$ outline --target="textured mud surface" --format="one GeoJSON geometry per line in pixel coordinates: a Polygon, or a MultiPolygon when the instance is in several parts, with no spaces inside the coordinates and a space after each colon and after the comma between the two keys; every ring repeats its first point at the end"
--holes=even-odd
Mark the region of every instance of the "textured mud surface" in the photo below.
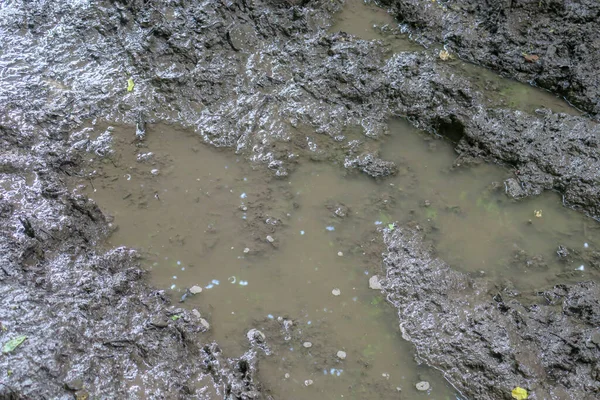
{"type": "MultiPolygon", "coordinates": [[[[598,125],[586,118],[543,111],[533,114],[485,107],[482,96],[431,51],[393,54],[386,45],[326,32],[331,16],[342,4],[328,1],[281,2],[277,1],[170,2],[158,1],[37,2],[11,1],[0,5],[0,78],[0,218],[2,343],[19,334],[28,337],[18,350],[0,357],[0,391],[38,398],[70,398],[76,393],[101,397],[156,398],[178,396],[253,398],[261,396],[254,378],[254,352],[233,360],[223,359],[215,344],[204,345],[201,332],[205,329],[198,317],[171,308],[163,295],[148,288],[130,250],[120,249],[102,253],[98,247],[110,229],[96,206],[69,193],[64,181],[80,172],[82,157],[101,157],[110,151],[109,135],[87,137],[76,129],[96,119],[142,126],[144,121],[171,121],[195,129],[209,144],[231,147],[254,163],[263,164],[279,177],[289,174],[300,160],[297,150],[315,147],[297,127],[308,126],[320,135],[313,157],[335,161],[333,152],[342,153],[344,165],[381,178],[397,170],[373,151],[368,138],[382,136],[389,116],[404,116],[420,128],[445,135],[457,142],[462,164],[481,158],[504,164],[516,172],[506,186],[516,199],[552,188],[564,194],[565,204],[576,207],[596,218],[600,216],[598,125]],[[337,139],[349,127],[362,129],[365,140],[343,149],[337,139]],[[144,379],[145,393],[136,393],[127,382],[144,379]],[[206,375],[214,379],[214,393],[207,392],[206,375]],[[129,77],[135,83],[132,91],[126,90],[129,77]]],[[[598,352],[590,326],[598,321],[598,306],[591,295],[598,290],[593,282],[544,292],[552,305],[522,308],[506,294],[495,304],[481,298],[484,292],[436,292],[427,288],[434,283],[414,279],[419,300],[411,305],[420,330],[405,328],[426,360],[447,373],[450,381],[478,399],[494,387],[504,390],[516,381],[515,362],[533,387],[562,398],[562,388],[571,388],[583,399],[597,391],[598,352]],[[429,329],[421,318],[430,307],[448,309],[448,332],[459,332],[457,346],[449,355],[451,338],[436,339],[444,324],[429,322],[441,329],[429,329]],[[454,308],[478,304],[483,306],[476,326],[452,318],[454,308]],[[462,339],[482,335],[477,355],[462,339]],[[458,376],[467,370],[480,372],[468,380],[458,376]],[[552,354],[540,350],[548,343],[554,345],[552,354]],[[537,332],[536,324],[559,336],[537,332]],[[516,320],[529,326],[519,331],[516,320]],[[506,332],[497,322],[506,320],[506,332]],[[526,355],[516,358],[514,348],[526,355]]],[[[524,79],[530,79],[543,64],[538,84],[556,91],[588,111],[598,113],[598,82],[590,72],[597,62],[595,35],[580,32],[591,41],[580,41],[572,53],[545,45],[548,56],[517,70],[517,52],[502,60],[471,56],[455,47],[460,54],[524,79]]],[[[408,278],[424,267],[421,261],[413,264],[393,255],[399,240],[413,241],[399,233],[389,240],[392,250],[387,265],[409,269],[408,278]]],[[[584,30],[597,18],[597,1],[576,7],[584,30]]],[[[447,271],[455,285],[474,286],[463,277],[447,271]]],[[[514,2],[513,9],[530,11],[533,3],[514,2]]],[[[391,298],[404,308],[402,289],[391,298]]],[[[415,260],[430,257],[414,247],[415,260]]],[[[552,24],[565,30],[572,26],[561,21],[552,24]]],[[[551,6],[543,18],[554,18],[551,6]]],[[[434,26],[425,29],[436,39],[434,26]]]]}
{"type": "Polygon", "coordinates": [[[535,296],[526,296],[515,290],[509,283],[492,285],[488,280],[474,279],[450,269],[443,261],[435,258],[424,243],[418,228],[407,227],[385,232],[385,239],[389,249],[384,260],[387,277],[382,283],[390,301],[397,307],[403,336],[415,344],[419,355],[431,365],[442,370],[450,381],[470,399],[511,399],[510,392],[516,386],[526,387],[536,399],[596,399],[600,390],[598,363],[600,356],[600,335],[598,331],[599,289],[595,282],[584,282],[571,286],[559,286],[538,292],[535,296]]]}
{"type": "Polygon", "coordinates": [[[383,4],[392,5],[394,13],[401,23],[407,24],[423,44],[441,43],[464,59],[499,71],[524,82],[529,82],[565,97],[573,104],[597,117],[600,112],[600,81],[596,69],[600,61],[600,32],[597,27],[600,16],[600,4],[593,0],[572,0],[568,1],[548,0],[515,0],[493,1],[465,0],[436,1],[420,0],[382,0],[383,4]]]}

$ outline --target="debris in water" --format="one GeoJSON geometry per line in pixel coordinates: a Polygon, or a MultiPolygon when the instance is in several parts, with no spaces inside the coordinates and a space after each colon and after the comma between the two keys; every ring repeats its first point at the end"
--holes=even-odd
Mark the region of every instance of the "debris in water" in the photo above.
{"type": "Polygon", "coordinates": [[[331,226],[327,226],[326,229],[328,231],[335,231],[335,227],[331,226]]]}
{"type": "Polygon", "coordinates": [[[300,232],[301,235],[304,235],[305,233],[304,229],[303,231],[302,229],[300,232]]]}
{"type": "Polygon", "coordinates": [[[214,285],[219,285],[220,283],[220,281],[215,279],[213,279],[212,282],[214,285]]]}
{"type": "Polygon", "coordinates": [[[441,50],[439,53],[439,57],[442,61],[446,61],[450,59],[450,55],[448,51],[444,50],[441,50]]]}
{"type": "Polygon", "coordinates": [[[200,325],[204,327],[206,330],[210,329],[210,325],[206,319],[202,318],[200,318],[199,323],[200,321],[200,325]]]}
{"type": "Polygon", "coordinates": [[[337,288],[335,288],[332,290],[332,294],[335,296],[339,296],[341,294],[341,290],[337,288]]]}
{"type": "Polygon", "coordinates": [[[258,343],[262,343],[264,342],[266,338],[265,334],[260,331],[260,330],[253,328],[247,332],[247,336],[248,340],[252,343],[256,342],[258,343]]]}
{"type": "Polygon", "coordinates": [[[541,209],[539,210],[534,210],[534,216],[538,218],[541,218],[542,216],[542,211],[541,209]]]}
{"type": "Polygon", "coordinates": [[[274,319],[274,316],[272,314],[268,314],[267,317],[270,319],[274,319]]]}
{"type": "Polygon", "coordinates": [[[250,249],[248,248],[246,248],[242,251],[246,254],[249,253],[250,249]]]}
{"type": "Polygon", "coordinates": [[[391,232],[392,231],[395,229],[395,225],[393,223],[389,223],[391,224],[388,224],[388,228],[391,232]]]}
{"type": "Polygon", "coordinates": [[[375,225],[382,225],[383,223],[384,222],[377,220],[379,221],[375,221],[375,225]]]}
{"type": "Polygon", "coordinates": [[[304,386],[309,386],[313,384],[313,380],[307,379],[309,380],[305,380],[304,384],[306,385],[304,386]]]}
{"type": "Polygon", "coordinates": [[[588,243],[584,243],[584,248],[588,248],[589,246],[589,244],[588,243]]]}
{"type": "Polygon", "coordinates": [[[369,280],[369,288],[376,290],[381,290],[382,288],[382,286],[377,275],[373,275],[369,280]]]}
{"type": "Polygon", "coordinates": [[[389,380],[390,376],[389,373],[382,373],[382,377],[383,377],[389,380]]]}
{"type": "Polygon", "coordinates": [[[416,384],[416,389],[420,391],[426,391],[430,389],[430,385],[429,382],[425,381],[421,381],[416,384]]]}
{"type": "Polygon", "coordinates": [[[247,195],[245,192],[241,194],[240,197],[241,198],[243,199],[247,197],[247,195]]]}
{"type": "Polygon", "coordinates": [[[269,235],[269,236],[266,237],[266,239],[269,243],[273,243],[274,242],[274,238],[273,237],[269,235]]]}
{"type": "Polygon", "coordinates": [[[157,169],[153,169],[150,171],[152,175],[157,175],[159,174],[159,170],[157,169]]]}
{"type": "Polygon", "coordinates": [[[577,270],[582,271],[586,270],[585,269],[584,265],[580,265],[577,269],[577,270]]]}
{"type": "Polygon", "coordinates": [[[202,292],[203,289],[200,286],[194,285],[189,290],[190,293],[194,295],[202,292]]]}
{"type": "Polygon", "coordinates": [[[175,283],[174,285],[173,283],[170,288],[172,289],[170,290],[174,290],[176,287],[175,283]]]}
{"type": "Polygon", "coordinates": [[[204,288],[208,289],[212,289],[214,286],[212,283],[208,285],[204,288]]]}
{"type": "Polygon", "coordinates": [[[312,347],[312,343],[307,341],[308,342],[304,342],[303,345],[304,348],[310,348],[312,347]]]}
{"type": "Polygon", "coordinates": [[[248,284],[248,282],[247,281],[243,281],[243,280],[239,282],[239,285],[243,286],[247,286],[248,284]]]}
{"type": "Polygon", "coordinates": [[[284,377],[285,379],[289,379],[290,378],[290,374],[289,373],[285,373],[284,377]]]}
{"type": "Polygon", "coordinates": [[[135,85],[134,84],[133,78],[130,77],[127,81],[127,91],[129,92],[133,91],[135,85]]]}
{"type": "Polygon", "coordinates": [[[237,280],[238,279],[234,276],[230,276],[228,279],[229,282],[233,284],[235,284],[237,280]]]}
{"type": "Polygon", "coordinates": [[[336,254],[341,257],[342,255],[343,257],[343,252],[340,251],[336,254]]]}
{"type": "Polygon", "coordinates": [[[346,352],[340,350],[340,351],[337,352],[337,357],[342,360],[346,359],[347,354],[346,353],[346,352]]]}
{"type": "Polygon", "coordinates": [[[512,391],[511,393],[513,398],[517,400],[524,400],[528,399],[528,393],[526,389],[519,387],[515,387],[512,391]]]}
{"type": "Polygon", "coordinates": [[[13,351],[24,342],[27,338],[28,337],[24,335],[20,335],[10,340],[4,344],[2,351],[4,353],[8,353],[13,351]]]}

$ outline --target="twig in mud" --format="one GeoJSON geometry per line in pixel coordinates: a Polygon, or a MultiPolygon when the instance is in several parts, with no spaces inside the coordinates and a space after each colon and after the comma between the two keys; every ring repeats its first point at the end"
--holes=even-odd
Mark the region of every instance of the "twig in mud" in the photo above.
{"type": "Polygon", "coordinates": [[[91,178],[88,178],[89,181],[91,186],[95,193],[96,190],[93,184],[93,182],[91,178]]]}
{"type": "Polygon", "coordinates": [[[26,216],[25,218],[19,217],[19,219],[25,231],[25,234],[31,238],[35,238],[35,232],[28,218],[26,216]]]}

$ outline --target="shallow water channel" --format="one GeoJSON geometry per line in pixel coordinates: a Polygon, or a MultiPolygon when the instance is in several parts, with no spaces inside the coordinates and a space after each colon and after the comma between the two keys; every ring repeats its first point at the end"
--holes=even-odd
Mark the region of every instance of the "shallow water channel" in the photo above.
{"type": "MultiPolygon", "coordinates": [[[[393,227],[393,222],[420,224],[439,255],[457,269],[497,280],[508,278],[523,292],[566,280],[593,277],[597,272],[585,264],[585,253],[600,243],[598,225],[576,212],[564,208],[558,195],[550,194],[517,202],[505,196],[503,181],[511,176],[507,170],[488,164],[457,166],[452,143],[416,130],[403,120],[389,121],[389,136],[380,140],[382,158],[396,162],[399,175],[378,181],[328,162],[318,162],[304,156],[295,171],[285,178],[273,178],[262,166],[254,170],[242,156],[205,146],[198,135],[169,125],[150,125],[145,141],[136,141],[133,127],[115,126],[109,133],[116,153],[103,161],[89,160],[89,180],[81,181],[76,190],[94,199],[105,213],[112,216],[113,231],[106,246],[127,246],[139,249],[153,285],[168,292],[177,303],[193,284],[204,288],[201,294],[186,297],[181,306],[197,310],[211,323],[208,338],[218,342],[227,356],[238,356],[250,347],[245,333],[255,327],[266,335],[267,350],[261,357],[259,378],[276,398],[309,399],[386,399],[407,398],[453,399],[459,396],[440,374],[416,362],[412,347],[401,338],[396,311],[386,303],[380,292],[368,288],[369,276],[381,274],[381,228],[393,227]],[[559,244],[579,251],[569,263],[560,261],[556,253],[559,244]],[[431,390],[419,393],[414,385],[423,379],[431,383],[431,390]],[[338,351],[345,351],[345,359],[338,358],[338,351]]],[[[489,100],[529,111],[541,106],[560,111],[570,110],[566,104],[548,94],[485,72],[457,61],[457,68],[492,90],[489,100]]],[[[389,35],[372,25],[381,22],[394,24],[387,14],[359,1],[351,1],[333,27],[367,39],[389,39],[395,51],[414,49],[415,45],[397,34],[389,35]]],[[[302,132],[318,143],[324,139],[311,132],[302,132]]],[[[93,130],[100,135],[106,128],[98,126],[93,130]]]]}

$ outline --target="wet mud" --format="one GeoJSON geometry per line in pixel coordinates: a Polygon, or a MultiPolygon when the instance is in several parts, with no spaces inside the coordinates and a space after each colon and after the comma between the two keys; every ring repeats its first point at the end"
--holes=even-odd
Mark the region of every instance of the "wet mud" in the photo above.
{"type": "Polygon", "coordinates": [[[451,1],[403,0],[381,0],[382,4],[393,7],[392,13],[413,33],[416,40],[428,46],[434,43],[440,43],[463,59],[482,65],[524,82],[536,85],[564,97],[577,107],[588,112],[597,120],[600,113],[600,79],[595,69],[600,62],[600,35],[597,25],[600,18],[600,4],[592,0],[561,1],[547,0],[540,1],[528,0],[488,1],[467,0],[451,1]]]}
{"type": "MultiPolygon", "coordinates": [[[[514,201],[556,190],[565,204],[596,219],[600,217],[598,124],[586,116],[565,114],[551,105],[528,110],[507,106],[505,100],[489,101],[490,89],[457,72],[456,61],[440,59],[438,48],[416,49],[385,40],[365,40],[345,32],[331,32],[342,1],[253,1],[210,2],[112,1],[4,2],[0,7],[0,104],[0,291],[1,344],[24,335],[26,340],[0,357],[0,394],[10,398],[270,398],[269,389],[258,377],[259,342],[228,356],[208,335],[205,315],[180,306],[162,289],[152,289],[137,252],[125,247],[105,249],[113,223],[88,196],[71,191],[72,180],[90,183],[86,160],[109,163],[114,150],[108,125],[130,126],[131,140],[143,142],[153,123],[168,122],[195,131],[205,143],[235,152],[238,157],[282,180],[310,161],[323,161],[374,177],[378,183],[403,173],[402,165],[386,158],[379,146],[389,132],[388,121],[402,116],[417,128],[444,137],[456,144],[456,166],[465,168],[486,161],[503,165],[512,175],[500,184],[514,201]],[[106,131],[86,129],[106,123],[106,131]]],[[[459,273],[434,257],[416,228],[404,223],[385,235],[387,276],[381,288],[398,310],[404,337],[415,345],[419,358],[440,371],[467,398],[509,398],[513,386],[527,387],[533,398],[596,398],[598,393],[598,297],[596,281],[546,285],[520,294],[508,280],[500,283],[459,273]]],[[[535,1],[475,7],[470,15],[459,10],[473,3],[433,4],[416,9],[421,2],[397,1],[394,13],[429,40],[448,45],[452,53],[548,89],[593,115],[598,115],[597,48],[597,2],[566,2],[567,6],[535,1]],[[535,15],[534,33],[525,37],[526,27],[513,27],[514,18],[535,15]],[[466,30],[481,15],[489,21],[475,30],[466,30]],[[489,29],[497,41],[488,41],[480,29],[489,29]],[[548,44],[556,37],[566,38],[560,45],[548,44]]],[[[578,263],[581,257],[596,270],[599,256],[567,246],[558,249],[558,256],[578,263]]],[[[400,26],[378,30],[388,38],[406,38],[400,26]]],[[[268,227],[256,225],[261,237],[268,227]]]]}

